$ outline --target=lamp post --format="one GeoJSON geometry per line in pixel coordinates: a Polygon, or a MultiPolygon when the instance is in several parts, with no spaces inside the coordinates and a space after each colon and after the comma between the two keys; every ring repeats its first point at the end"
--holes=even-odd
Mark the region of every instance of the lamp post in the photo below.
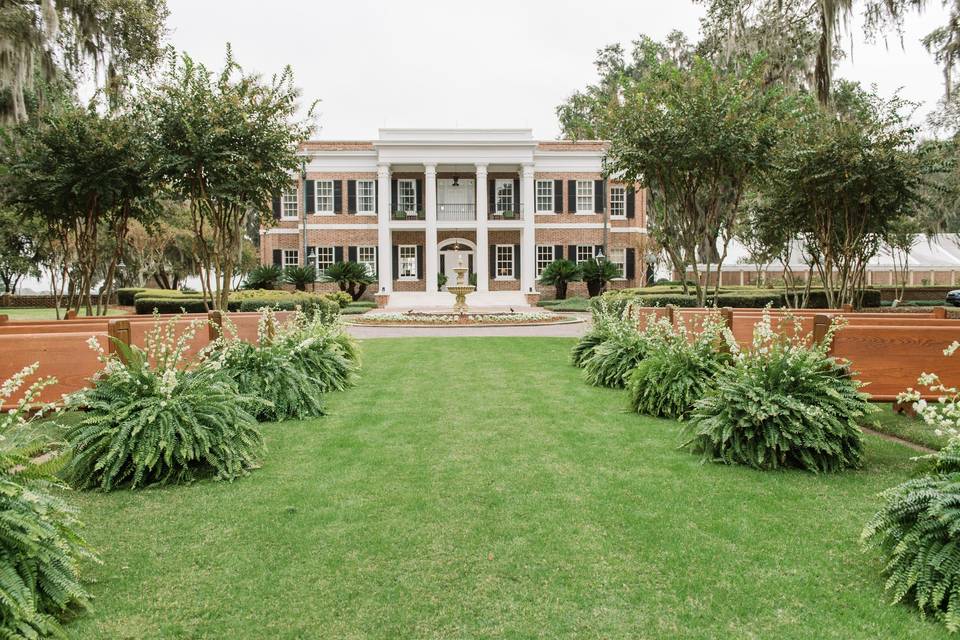
{"type": "Polygon", "coordinates": [[[303,256],[302,265],[307,267],[307,220],[306,213],[307,209],[305,184],[306,182],[306,157],[301,157],[300,187],[302,195],[302,246],[303,256]]]}

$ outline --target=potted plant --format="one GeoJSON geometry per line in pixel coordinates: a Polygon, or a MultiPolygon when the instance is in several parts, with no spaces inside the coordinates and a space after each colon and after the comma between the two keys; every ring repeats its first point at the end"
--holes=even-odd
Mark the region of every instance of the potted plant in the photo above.
{"type": "Polygon", "coordinates": [[[587,283],[588,295],[592,297],[596,296],[603,292],[610,281],[620,276],[620,270],[617,265],[604,258],[584,262],[581,266],[582,278],[587,283]]]}
{"type": "Polygon", "coordinates": [[[448,279],[447,275],[444,273],[438,273],[438,290],[442,290],[443,287],[447,285],[448,279]]]}
{"type": "Polygon", "coordinates": [[[503,217],[506,219],[514,219],[516,216],[515,212],[511,210],[505,210],[503,213],[503,217]]]}
{"type": "Polygon", "coordinates": [[[582,272],[580,267],[572,261],[564,259],[559,259],[551,263],[545,268],[540,277],[540,282],[545,285],[554,286],[556,291],[556,299],[561,300],[566,299],[567,289],[567,283],[579,281],[582,279],[582,272]]]}

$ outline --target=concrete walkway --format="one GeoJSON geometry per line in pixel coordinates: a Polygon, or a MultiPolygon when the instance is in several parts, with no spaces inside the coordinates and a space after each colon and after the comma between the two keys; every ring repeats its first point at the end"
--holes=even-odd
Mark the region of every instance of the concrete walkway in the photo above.
{"type": "Polygon", "coordinates": [[[567,314],[583,318],[586,322],[551,325],[527,326],[493,326],[471,327],[466,326],[438,327],[389,327],[367,326],[346,326],[347,331],[356,338],[396,338],[419,337],[557,337],[579,337],[587,331],[590,325],[589,314],[567,314]]]}

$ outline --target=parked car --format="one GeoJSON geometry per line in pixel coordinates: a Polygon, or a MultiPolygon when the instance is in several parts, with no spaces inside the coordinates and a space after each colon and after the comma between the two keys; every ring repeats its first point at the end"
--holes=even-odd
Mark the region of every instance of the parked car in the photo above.
{"type": "Polygon", "coordinates": [[[960,289],[956,289],[958,290],[953,290],[947,293],[946,298],[946,303],[951,305],[960,307],[960,289]]]}

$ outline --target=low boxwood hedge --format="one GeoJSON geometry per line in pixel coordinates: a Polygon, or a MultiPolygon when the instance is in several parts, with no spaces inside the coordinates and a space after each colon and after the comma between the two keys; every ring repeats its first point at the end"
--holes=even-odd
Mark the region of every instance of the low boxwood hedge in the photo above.
{"type": "Polygon", "coordinates": [[[207,311],[202,298],[196,297],[169,297],[136,297],[134,305],[137,314],[151,314],[155,311],[162,314],[189,313],[203,313],[207,311]]]}
{"type": "Polygon", "coordinates": [[[276,311],[292,311],[298,307],[309,315],[320,313],[323,322],[333,321],[340,313],[340,306],[337,301],[323,295],[305,294],[294,295],[290,294],[284,298],[270,296],[261,298],[249,297],[242,300],[239,305],[239,311],[256,311],[262,308],[270,308],[276,311]]]}
{"type": "Polygon", "coordinates": [[[126,288],[121,288],[117,289],[117,300],[119,305],[126,306],[134,306],[134,298],[136,294],[146,291],[145,288],[128,287],[126,288]]]}
{"type": "MultiPolygon", "coordinates": [[[[629,302],[641,306],[660,306],[673,305],[679,307],[698,307],[696,296],[665,288],[654,287],[643,289],[625,289],[607,292],[600,296],[591,300],[591,306],[595,309],[598,300],[603,300],[608,306],[612,304],[622,308],[629,302]]],[[[785,293],[781,291],[744,288],[721,288],[719,295],[708,297],[707,306],[743,308],[763,308],[769,304],[775,308],[787,307],[785,293]]],[[[807,308],[814,309],[828,308],[824,290],[812,290],[809,295],[807,308]]],[[[863,292],[863,307],[881,307],[880,291],[875,289],[868,289],[863,292]]]]}
{"type": "MultiPolygon", "coordinates": [[[[231,293],[228,303],[228,311],[255,311],[266,306],[275,310],[293,310],[298,306],[309,313],[319,311],[326,320],[339,314],[341,297],[335,294],[318,294],[277,290],[244,290],[231,293]]],[[[162,314],[179,313],[203,313],[207,310],[201,294],[196,292],[182,292],[174,290],[144,290],[135,294],[133,303],[138,314],[150,314],[155,311],[162,314]]]]}

